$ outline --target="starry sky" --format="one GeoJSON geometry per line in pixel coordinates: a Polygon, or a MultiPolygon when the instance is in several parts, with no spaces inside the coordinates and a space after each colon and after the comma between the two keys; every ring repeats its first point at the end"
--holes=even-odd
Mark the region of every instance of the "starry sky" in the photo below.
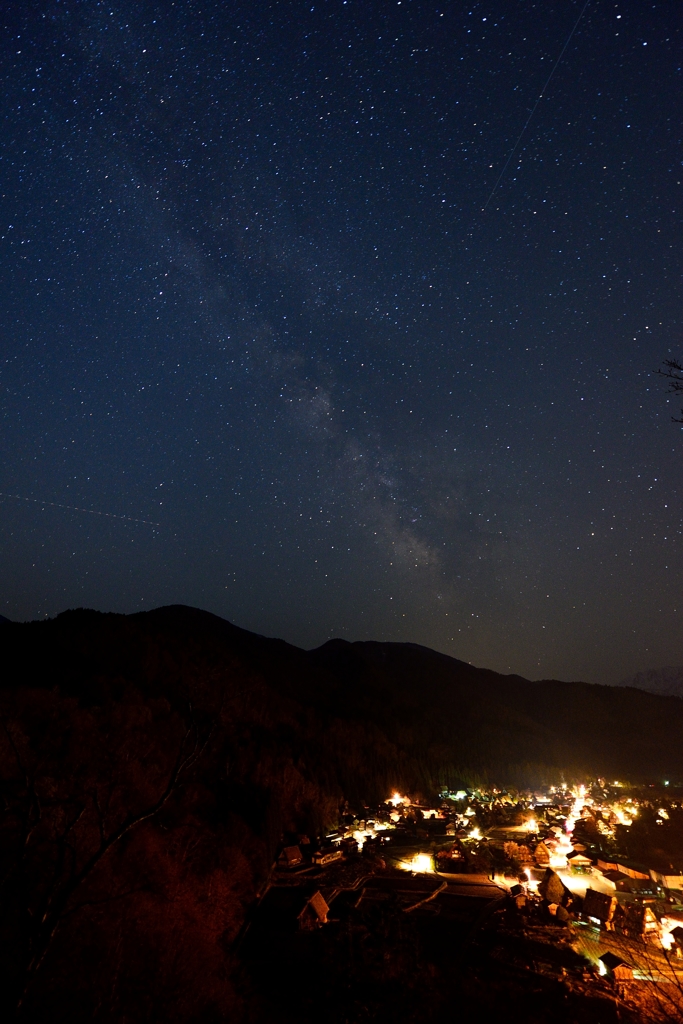
{"type": "Polygon", "coordinates": [[[641,669],[683,663],[682,428],[670,420],[679,405],[654,372],[665,358],[683,358],[681,254],[683,84],[680,7],[677,1],[492,0],[480,3],[379,0],[205,0],[28,0],[3,8],[0,156],[0,613],[14,619],[45,617],[78,605],[127,612],[173,603],[196,604],[247,628],[312,648],[330,637],[414,641],[498,671],[613,683],[641,669]]]}

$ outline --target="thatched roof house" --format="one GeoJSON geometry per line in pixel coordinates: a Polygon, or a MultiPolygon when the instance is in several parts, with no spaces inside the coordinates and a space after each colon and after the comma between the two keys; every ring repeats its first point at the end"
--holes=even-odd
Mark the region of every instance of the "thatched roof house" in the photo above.
{"type": "Polygon", "coordinates": [[[320,891],[316,891],[305,903],[297,918],[300,930],[311,930],[321,926],[327,923],[327,915],[329,911],[329,907],[322,895],[320,891]]]}
{"type": "Polygon", "coordinates": [[[303,856],[298,846],[290,846],[283,849],[278,859],[278,865],[281,867],[291,868],[299,866],[303,861],[303,856]]]}
{"type": "Polygon", "coordinates": [[[618,904],[613,917],[614,930],[627,937],[636,938],[643,938],[650,934],[658,931],[658,924],[657,919],[652,909],[646,905],[634,903],[618,904]]]}
{"type": "Polygon", "coordinates": [[[597,921],[602,926],[611,924],[617,904],[616,896],[614,896],[588,888],[585,894],[582,911],[582,916],[597,921]]]}

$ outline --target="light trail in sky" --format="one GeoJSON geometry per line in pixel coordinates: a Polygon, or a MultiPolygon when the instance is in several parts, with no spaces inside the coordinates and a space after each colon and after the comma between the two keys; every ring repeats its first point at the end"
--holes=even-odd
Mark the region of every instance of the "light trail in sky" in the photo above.
{"type": "Polygon", "coordinates": [[[541,91],[538,96],[529,116],[508,156],[506,161],[481,212],[485,212],[500,183],[514,154],[517,150],[522,139],[551,80],[582,18],[590,0],[585,0],[583,7],[571,31],[568,36],[562,49],[541,91]]]}
{"type": "Polygon", "coordinates": [[[157,527],[161,526],[161,523],[149,521],[128,516],[79,507],[12,494],[0,492],[0,498],[13,498],[21,501],[32,502],[43,506],[47,506],[84,513],[142,524],[157,527]]]}

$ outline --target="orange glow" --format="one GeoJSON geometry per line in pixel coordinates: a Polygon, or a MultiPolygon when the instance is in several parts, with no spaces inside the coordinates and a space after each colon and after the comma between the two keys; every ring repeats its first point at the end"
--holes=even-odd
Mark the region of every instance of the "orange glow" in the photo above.
{"type": "Polygon", "coordinates": [[[404,870],[420,873],[433,872],[432,858],[429,854],[419,853],[414,855],[412,859],[406,861],[402,861],[399,866],[404,870]]]}
{"type": "Polygon", "coordinates": [[[402,795],[395,791],[391,797],[386,802],[391,804],[395,807],[402,805],[410,806],[410,799],[402,795]]]}

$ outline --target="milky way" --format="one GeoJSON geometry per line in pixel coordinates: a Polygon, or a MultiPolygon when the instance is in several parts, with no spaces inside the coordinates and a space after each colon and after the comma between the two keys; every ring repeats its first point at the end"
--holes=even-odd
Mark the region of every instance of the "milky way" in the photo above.
{"type": "Polygon", "coordinates": [[[590,2],[563,53],[584,2],[446,4],[340,1],[322,3],[34,2],[4,12],[0,227],[0,401],[3,453],[0,469],[0,611],[10,618],[43,617],[77,605],[130,612],[168,603],[197,604],[248,628],[312,647],[331,636],[415,641],[500,671],[607,682],[660,664],[681,663],[681,428],[670,420],[678,410],[653,372],[665,358],[683,358],[680,213],[683,108],[680,5],[590,2]]]}

